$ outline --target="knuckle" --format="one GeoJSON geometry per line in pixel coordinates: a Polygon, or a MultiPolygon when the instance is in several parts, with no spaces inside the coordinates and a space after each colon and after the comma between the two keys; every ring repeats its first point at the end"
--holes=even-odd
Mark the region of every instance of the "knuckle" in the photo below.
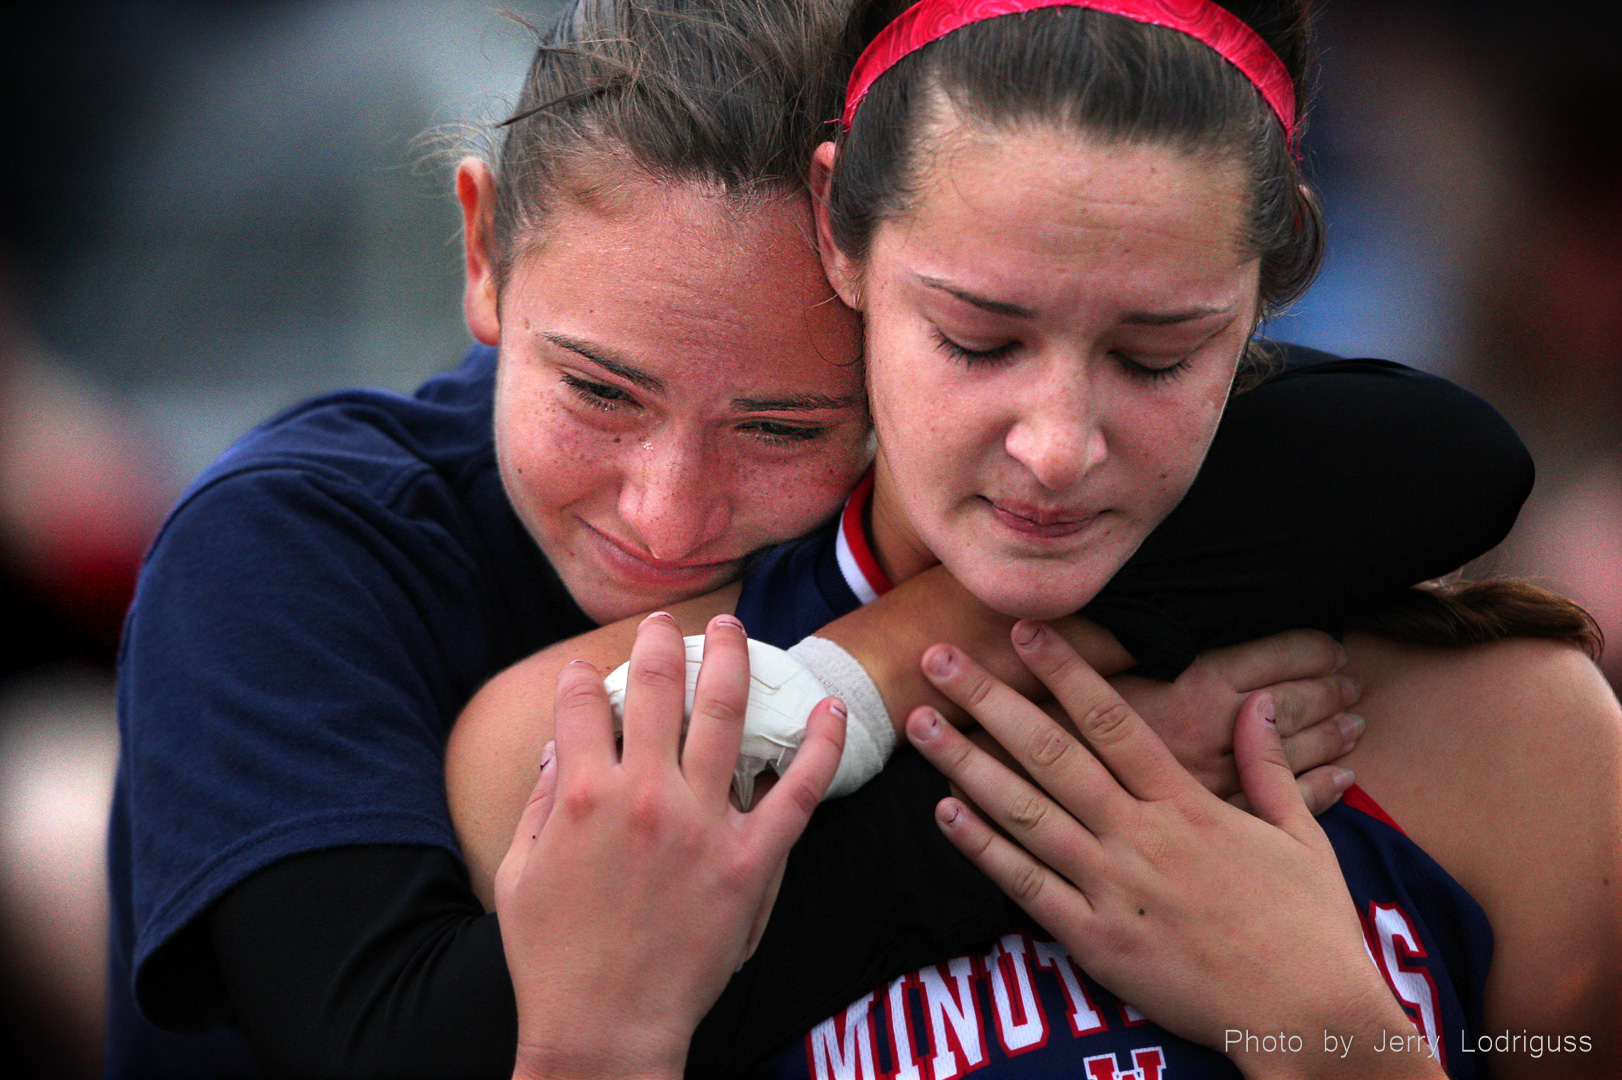
{"type": "Polygon", "coordinates": [[[708,719],[730,726],[738,726],[744,723],[747,710],[747,701],[735,695],[724,694],[710,697],[698,705],[696,711],[708,719]]]}
{"type": "Polygon", "coordinates": [[[583,780],[570,785],[568,789],[557,794],[553,812],[559,812],[573,822],[583,821],[594,815],[602,805],[603,798],[602,793],[596,784],[583,780]]]}
{"type": "Polygon", "coordinates": [[[558,705],[568,709],[578,709],[587,708],[603,696],[602,683],[591,673],[567,668],[559,682],[557,690],[558,705]]]}
{"type": "Polygon", "coordinates": [[[783,788],[788,799],[797,813],[806,818],[810,817],[820,805],[821,793],[816,785],[808,778],[802,776],[786,781],[779,781],[778,787],[783,788]]]}
{"type": "Polygon", "coordinates": [[[1036,832],[1046,820],[1051,806],[1047,800],[1034,794],[1026,794],[1008,808],[1007,817],[1010,827],[1028,834],[1036,832]]]}
{"type": "Polygon", "coordinates": [[[656,785],[646,784],[637,787],[631,794],[627,810],[627,819],[634,833],[650,835],[664,831],[669,821],[669,804],[663,792],[656,785]]]}
{"type": "Polygon", "coordinates": [[[1026,904],[1033,903],[1040,895],[1045,885],[1045,875],[1037,864],[1026,862],[1015,870],[1008,884],[1009,891],[1015,900],[1026,904]]]}
{"type": "Polygon", "coordinates": [[[1112,745],[1126,736],[1133,713],[1129,706],[1117,697],[1096,702],[1085,711],[1077,727],[1089,741],[1096,745],[1112,745]]]}
{"type": "Polygon", "coordinates": [[[682,658],[665,655],[639,656],[632,664],[629,674],[631,681],[656,686],[685,685],[685,663],[682,658]]]}
{"type": "Polygon", "coordinates": [[[1045,725],[1033,734],[1027,746],[1027,758],[1035,765],[1046,768],[1056,764],[1077,746],[1074,741],[1055,726],[1045,725]]]}
{"type": "Polygon", "coordinates": [[[983,672],[975,672],[965,676],[962,684],[963,704],[971,712],[982,706],[994,691],[994,684],[991,678],[983,672]]]}

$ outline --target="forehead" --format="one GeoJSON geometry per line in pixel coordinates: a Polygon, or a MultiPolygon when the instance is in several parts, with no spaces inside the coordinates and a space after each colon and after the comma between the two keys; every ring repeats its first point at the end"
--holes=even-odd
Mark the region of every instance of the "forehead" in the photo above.
{"type": "Polygon", "coordinates": [[[564,200],[549,217],[544,238],[518,257],[501,296],[504,338],[510,333],[551,333],[608,346],[665,381],[693,377],[717,389],[799,382],[860,380],[859,337],[854,316],[835,300],[812,243],[810,204],[803,194],[748,200],[727,196],[697,184],[658,182],[639,174],[589,198],[564,200]]]}
{"type": "Polygon", "coordinates": [[[949,120],[937,121],[922,152],[914,195],[902,218],[888,224],[892,239],[922,259],[947,261],[955,273],[969,271],[990,288],[999,276],[1018,278],[1018,288],[1061,293],[1076,288],[1116,296],[1124,302],[1152,303],[1168,292],[1225,291],[1233,276],[1254,261],[1245,243],[1246,179],[1238,163],[1157,144],[1114,142],[1041,123],[1008,128],[949,120]]]}

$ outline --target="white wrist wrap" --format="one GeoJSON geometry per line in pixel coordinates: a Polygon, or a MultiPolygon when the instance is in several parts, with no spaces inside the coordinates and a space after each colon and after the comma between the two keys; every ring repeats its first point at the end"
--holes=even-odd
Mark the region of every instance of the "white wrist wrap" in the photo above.
{"type": "Polygon", "coordinates": [[[877,687],[865,669],[850,653],[831,640],[814,636],[804,639],[787,650],[787,654],[808,668],[830,695],[838,696],[847,706],[845,745],[839,767],[825,798],[835,798],[850,794],[879,774],[896,746],[897,737],[884,701],[877,687]]]}
{"type": "MultiPolygon", "coordinates": [[[[846,650],[828,640],[811,636],[787,651],[752,639],[748,641],[750,680],[743,737],[733,785],[743,806],[751,805],[755,778],[768,767],[779,774],[786,770],[803,740],[811,712],[824,697],[839,696],[847,706],[846,740],[841,762],[825,798],[836,798],[853,792],[880,771],[897,741],[880,693],[864,669],[846,650]]],[[[686,636],[686,716],[691,715],[704,643],[703,636],[686,636]]],[[[629,666],[623,663],[604,680],[616,726],[621,727],[629,666]]]]}

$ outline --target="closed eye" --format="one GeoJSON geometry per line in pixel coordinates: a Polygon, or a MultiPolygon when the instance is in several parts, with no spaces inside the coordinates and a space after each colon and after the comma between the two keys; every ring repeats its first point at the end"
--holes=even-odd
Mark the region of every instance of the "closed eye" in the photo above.
{"type": "Polygon", "coordinates": [[[989,349],[979,350],[969,348],[954,340],[938,329],[933,331],[938,348],[947,355],[968,365],[995,363],[1012,355],[1019,345],[1017,341],[1009,341],[989,349]]]}
{"type": "Polygon", "coordinates": [[[614,385],[585,379],[564,371],[561,375],[562,380],[581,401],[591,407],[607,411],[614,411],[627,407],[638,407],[638,401],[622,388],[614,385]]]}
{"type": "Polygon", "coordinates": [[[781,447],[802,444],[817,440],[826,434],[826,428],[816,425],[794,424],[765,419],[744,422],[738,425],[738,430],[749,433],[767,445],[781,447]]]}

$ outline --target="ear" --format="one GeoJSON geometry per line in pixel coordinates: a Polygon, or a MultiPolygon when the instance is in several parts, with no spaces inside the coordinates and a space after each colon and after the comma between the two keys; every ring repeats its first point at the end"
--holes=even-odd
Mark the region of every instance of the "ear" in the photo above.
{"type": "Polygon", "coordinates": [[[809,178],[818,249],[826,275],[841,300],[853,310],[862,311],[861,276],[858,265],[840,250],[833,238],[828,202],[837,150],[834,142],[824,142],[815,149],[810,168],[809,178]]]}
{"type": "Polygon", "coordinates": [[[485,345],[497,345],[500,337],[497,276],[491,243],[491,230],[495,206],[495,188],[493,176],[487,163],[475,157],[467,157],[458,162],[455,178],[456,195],[462,211],[465,272],[464,315],[470,331],[476,340],[485,345]]]}

